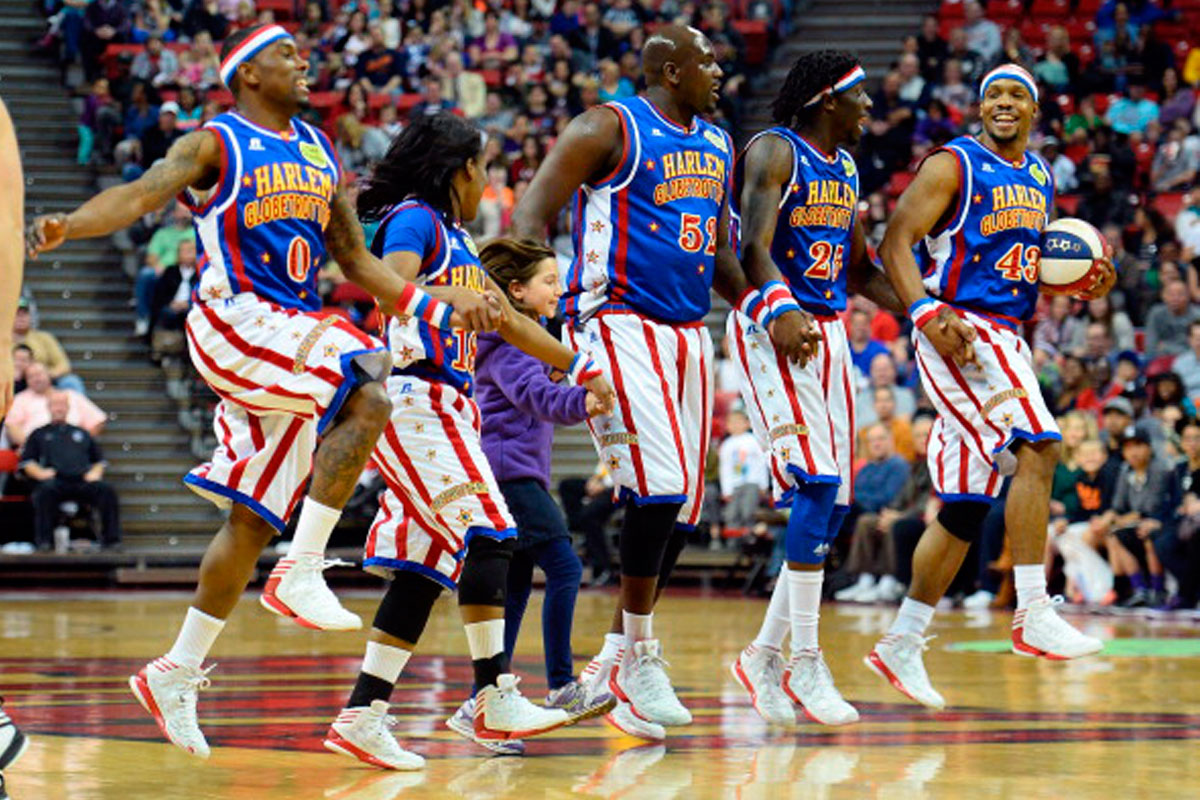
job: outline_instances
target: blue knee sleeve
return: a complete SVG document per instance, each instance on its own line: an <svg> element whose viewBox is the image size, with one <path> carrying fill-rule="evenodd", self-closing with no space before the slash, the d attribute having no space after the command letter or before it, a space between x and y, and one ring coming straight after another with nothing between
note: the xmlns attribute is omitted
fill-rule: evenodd
<svg viewBox="0 0 1200 800"><path fill-rule="evenodd" d="M826 542L831 545L836 539L841 529L843 523L851 508L849 505L835 505L832 511L828 528Z"/></svg>
<svg viewBox="0 0 1200 800"><path fill-rule="evenodd" d="M797 486L793 499L786 535L786 555L790 562L815 565L822 564L829 549L829 536L838 488L837 484L821 483L802 483Z"/></svg>

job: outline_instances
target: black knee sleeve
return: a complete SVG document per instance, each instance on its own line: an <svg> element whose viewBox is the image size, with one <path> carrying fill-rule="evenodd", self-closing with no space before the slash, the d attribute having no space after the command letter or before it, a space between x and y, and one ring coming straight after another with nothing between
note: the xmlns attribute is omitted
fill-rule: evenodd
<svg viewBox="0 0 1200 800"><path fill-rule="evenodd" d="M419 641L434 605L443 588L439 583L416 572L405 570L396 570L395 575L376 612L372 627L389 635L414 645Z"/></svg>
<svg viewBox="0 0 1200 800"><path fill-rule="evenodd" d="M945 503L938 514L937 520L949 533L963 541L971 543L979 538L983 523L991 508L992 503L977 501L955 501Z"/></svg>
<svg viewBox="0 0 1200 800"><path fill-rule="evenodd" d="M469 605L504 606L508 571L516 545L516 537L499 540L480 535L472 538L467 549L467 554L459 581L459 605Z"/></svg>
<svg viewBox="0 0 1200 800"><path fill-rule="evenodd" d="M659 572L659 586L665 586L669 579L691 532L689 528L676 524L665 548Z"/></svg>
<svg viewBox="0 0 1200 800"><path fill-rule="evenodd" d="M676 503L653 503L639 506L631 502L626 506L624 522L619 544L622 574L633 578L658 578L667 548L675 528L675 524L681 505Z"/></svg>

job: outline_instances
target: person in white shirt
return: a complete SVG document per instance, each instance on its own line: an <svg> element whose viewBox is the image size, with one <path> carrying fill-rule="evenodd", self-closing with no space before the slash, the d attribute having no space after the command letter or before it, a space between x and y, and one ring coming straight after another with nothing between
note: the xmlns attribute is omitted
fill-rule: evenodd
<svg viewBox="0 0 1200 800"><path fill-rule="evenodd" d="M1200 319L1189 323L1187 341L1189 349L1177 356L1172 365L1172 371L1179 375L1182 381L1188 397L1194 400L1200 398Z"/></svg>
<svg viewBox="0 0 1200 800"><path fill-rule="evenodd" d="M757 439L751 431L749 418L741 408L735 408L726 415L726 436L718 450L720 494L724 503L723 522L726 527L743 528L751 526L760 504L760 496L769 486L767 457Z"/></svg>
<svg viewBox="0 0 1200 800"><path fill-rule="evenodd" d="M1184 197L1184 206L1177 215L1175 221L1175 229L1176 237L1182 247L1189 249L1195 254L1200 254L1200 186L1192 188Z"/></svg>

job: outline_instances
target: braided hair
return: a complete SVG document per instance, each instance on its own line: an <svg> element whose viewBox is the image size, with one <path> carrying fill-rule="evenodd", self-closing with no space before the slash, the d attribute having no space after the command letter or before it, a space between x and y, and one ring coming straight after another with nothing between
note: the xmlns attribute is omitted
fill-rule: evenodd
<svg viewBox="0 0 1200 800"><path fill-rule="evenodd" d="M810 121L821 107L819 103L804 107L814 96L828 87L860 63L858 58L848 51L827 49L804 54L797 59L772 105L773 118L776 123L789 126Z"/></svg>
<svg viewBox="0 0 1200 800"><path fill-rule="evenodd" d="M360 218L366 221L381 219L390 207L414 195L447 216L453 214L453 175L469 161L481 154L485 141L481 130L472 123L448 112L440 112L433 115L420 115L394 139L385 156L374 168L366 186L358 196L357 207Z"/></svg>

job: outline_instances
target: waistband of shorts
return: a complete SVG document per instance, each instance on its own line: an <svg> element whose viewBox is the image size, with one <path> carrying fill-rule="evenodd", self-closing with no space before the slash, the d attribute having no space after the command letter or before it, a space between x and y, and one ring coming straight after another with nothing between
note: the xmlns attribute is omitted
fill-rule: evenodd
<svg viewBox="0 0 1200 800"><path fill-rule="evenodd" d="M241 292L227 297L206 299L198 296L193 305L200 305L215 309L224 308L239 309L254 306L266 306L270 311L285 314L290 316L319 314L321 310L311 310L303 308L295 308L282 306L251 292Z"/></svg>
<svg viewBox="0 0 1200 800"><path fill-rule="evenodd" d="M941 300L959 316L962 317L967 313L977 316L997 326L1013 332L1018 331L1023 321L1017 318L993 312L953 303Z"/></svg>
<svg viewBox="0 0 1200 800"><path fill-rule="evenodd" d="M664 320L642 312L622 303L608 303L593 313L589 318L598 318L606 316L625 315L631 315L659 325L688 329L704 328L705 324L703 319L691 321L680 321ZM578 328L580 318L576 317L571 323Z"/></svg>

